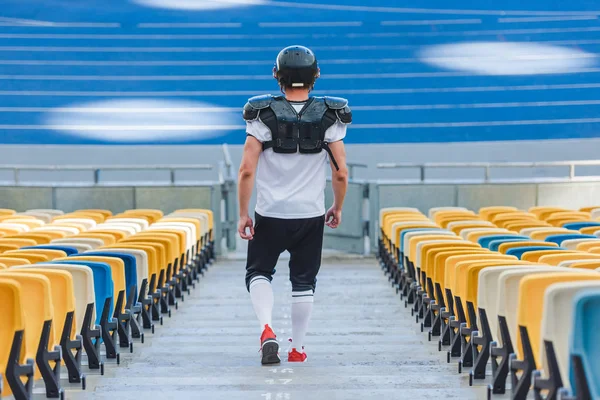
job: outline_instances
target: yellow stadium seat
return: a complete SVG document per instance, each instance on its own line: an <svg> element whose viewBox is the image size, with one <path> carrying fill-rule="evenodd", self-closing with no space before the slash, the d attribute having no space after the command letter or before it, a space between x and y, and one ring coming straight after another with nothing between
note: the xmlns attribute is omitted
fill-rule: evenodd
<svg viewBox="0 0 600 400"><path fill-rule="evenodd" d="M109 235L113 237L113 243L115 243L127 237L128 235L122 231L114 229L101 229L93 228L86 232L86 235L93 235L104 234Z"/></svg>
<svg viewBox="0 0 600 400"><path fill-rule="evenodd" d="M81 209L74 212L79 213L89 213L100 214L104 216L105 217L109 217L113 215L113 214L111 211L102 209Z"/></svg>
<svg viewBox="0 0 600 400"><path fill-rule="evenodd" d="M509 249L523 247L534 247L538 246L555 247L559 247L556 243L541 241L535 241L528 241L510 242L502 243L498 248L498 252L505 254Z"/></svg>
<svg viewBox="0 0 600 400"><path fill-rule="evenodd" d="M545 292L550 285L562 282L574 282L592 280L600 280L600 274L596 272L591 272L584 270L577 271L570 270L574 272L540 274L533 276L527 276L522 279L519 286L517 320L518 328L516 337L517 343L516 349L518 360L511 361L511 376L516 384L511 391L516 398L525 398L530 388L532 374L536 367L542 365L540 357L540 344L542 319L545 312L553 312L543 308Z"/></svg>
<svg viewBox="0 0 600 400"><path fill-rule="evenodd" d="M0 234L3 236L13 236L18 234L22 232L18 229L13 228L3 227L0 225Z"/></svg>
<svg viewBox="0 0 600 400"><path fill-rule="evenodd" d="M480 228L480 230L467 234L466 239L472 242L477 243L480 238L482 237L494 235L516 235L517 233L512 231L508 231L504 228Z"/></svg>
<svg viewBox="0 0 600 400"><path fill-rule="evenodd" d="M554 226L561 227L562 227L566 224L576 222L584 222L589 220L588 218L584 217L551 217L553 218L549 218L545 221Z"/></svg>
<svg viewBox="0 0 600 400"><path fill-rule="evenodd" d="M39 220L34 217L30 217L33 219L26 218L22 218L8 219L3 220L3 223L14 223L26 225L31 229L38 227L44 226L45 224L43 221Z"/></svg>
<svg viewBox="0 0 600 400"><path fill-rule="evenodd" d="M573 251L553 250L536 250L534 251L529 251L523 254L520 258L524 261L527 261L535 263L538 263L543 256L550 255L559 255L563 254L570 255L576 255L581 253Z"/></svg>
<svg viewBox="0 0 600 400"><path fill-rule="evenodd" d="M442 210L435 212L435 214L430 218L433 220L437 222L439 218L440 219L445 218L451 216L473 216L478 217L473 211L465 209L450 209L448 210Z"/></svg>
<svg viewBox="0 0 600 400"><path fill-rule="evenodd" d="M537 240L544 240L549 236L561 234L576 234L579 232L577 231L558 229L552 229L554 230L549 230L539 231L532 233L529 235L532 239Z"/></svg>
<svg viewBox="0 0 600 400"><path fill-rule="evenodd" d="M442 207L434 207L429 209L428 212L428 216L430 219L434 219L437 214L441 212L466 212L474 214L474 212L464 207L446 206Z"/></svg>
<svg viewBox="0 0 600 400"><path fill-rule="evenodd" d="M475 228L495 228L496 226L487 221L472 220L474 221L453 222L448 224L447 229L453 232L457 235L460 235L463 230Z"/></svg>
<svg viewBox="0 0 600 400"><path fill-rule="evenodd" d="M447 228L448 225L453 222L474 221L482 221L478 216L474 215L461 215L457 216L450 216L440 217L438 220L436 217L436 224L443 228Z"/></svg>
<svg viewBox="0 0 600 400"><path fill-rule="evenodd" d="M96 238L86 238L78 236L71 237L60 239L56 239L51 242L52 245L71 245L75 244L79 245L83 245L87 247L91 250L95 249L104 245L104 240Z"/></svg>
<svg viewBox="0 0 600 400"><path fill-rule="evenodd" d="M7 216L16 214L16 211L11 209L0 209L0 215L3 216Z"/></svg>
<svg viewBox="0 0 600 400"><path fill-rule="evenodd" d="M36 232L34 233L30 232L25 233L21 233L17 235L13 236L7 236L2 239L14 238L21 239L31 239L35 241L38 245L42 244L46 244L50 243L53 239L58 238L53 235L46 232Z"/></svg>
<svg viewBox="0 0 600 400"><path fill-rule="evenodd" d="M491 206L487 207L483 207L479 209L479 216L483 219L491 221L494 216L500 213L512 212L517 211L517 207L507 206Z"/></svg>
<svg viewBox="0 0 600 400"><path fill-rule="evenodd" d="M75 313L75 287L73 278L70 272L62 270L46 268L46 266L27 265L27 266L16 267L10 270L30 274L39 274L45 276L50 282L54 319L53 317L52 328L57 342L61 343L63 364L67 367L70 383L82 383L81 360L80 353L82 349L82 344L80 339L76 338L77 319ZM79 353L78 357L74 355L73 351Z"/></svg>
<svg viewBox="0 0 600 400"><path fill-rule="evenodd" d="M0 262L8 268L11 268L12 266L19 265L23 265L30 264L30 261L26 259L20 258L5 257L2 255L0 255Z"/></svg>
<svg viewBox="0 0 600 400"><path fill-rule="evenodd" d="M578 210L581 212L585 212L590 213L596 209L600 209L600 206L585 206L587 207L582 207Z"/></svg>
<svg viewBox="0 0 600 400"><path fill-rule="evenodd" d="M48 256L37 253L31 253L23 251L18 253L4 253L1 255L2 259L12 258L17 259L24 259L33 264L36 263L45 262L49 261Z"/></svg>
<svg viewBox="0 0 600 400"><path fill-rule="evenodd" d="M7 215L0 215L0 222L3 222L7 220L35 220L35 217L31 216L23 215L9 214Z"/></svg>
<svg viewBox="0 0 600 400"><path fill-rule="evenodd" d="M134 215L145 216L149 218L150 218L150 222L154 223L155 222L164 216L163 212L161 210L151 209L134 209L132 210L127 210L122 214L127 215Z"/></svg>
<svg viewBox="0 0 600 400"><path fill-rule="evenodd" d="M4 253L10 251L17 250L21 247L18 245L14 244L10 244L0 243L0 253Z"/></svg>
<svg viewBox="0 0 600 400"><path fill-rule="evenodd" d="M77 236L76 238L85 239L98 239L102 240L103 244L104 245L108 245L116 243L115 235L107 233L103 233L90 231L87 231Z"/></svg>
<svg viewBox="0 0 600 400"><path fill-rule="evenodd" d="M576 262L569 265L569 268L575 268L586 269L595 270L599 268L600 268L600 261L588 261L590 260L586 261Z"/></svg>
<svg viewBox="0 0 600 400"><path fill-rule="evenodd" d="M592 249L599 246L599 244L594 242L595 241L589 241L591 242L587 242L581 243L576 246L576 250L579 251L588 252Z"/></svg>
<svg viewBox="0 0 600 400"><path fill-rule="evenodd" d="M582 252L570 254L551 254L543 256L539 258L539 263L542 263L550 265L558 266L561 262L569 260L596 260L600 261L600 255L596 255Z"/></svg>
<svg viewBox="0 0 600 400"><path fill-rule="evenodd" d="M579 229L580 233L585 234L594 234L599 231L600 231L600 226L592 226L590 227L586 227Z"/></svg>
<svg viewBox="0 0 600 400"><path fill-rule="evenodd" d="M180 217L178 216L185 217L187 213L187 215L192 216L195 214L203 214L207 215L208 219L208 228L209 240L214 240L213 234L214 226L214 215L212 210L206 209L179 209L172 213L166 217ZM417 211L419 210L414 209Z"/></svg>
<svg viewBox="0 0 600 400"><path fill-rule="evenodd" d="M538 216L538 218L544 220L549 217L553 214L557 213L574 212L573 210L570 210L558 207L546 207L546 209L542 209L538 211L534 211L530 210L530 211Z"/></svg>
<svg viewBox="0 0 600 400"><path fill-rule="evenodd" d="M45 276L9 269L0 271L0 278L6 278L14 280L20 283L22 290L22 300L21 305L24 311L25 323L26 358L35 359L37 364L34 373L34 379L43 378L47 397L58 397L62 389L60 383L59 366L61 362L59 340L56 336L53 328L54 308L52 300L50 280ZM42 353L40 358L39 353Z"/></svg>
<svg viewBox="0 0 600 400"><path fill-rule="evenodd" d="M17 255L21 253L34 254L38 254L47 257L48 261L58 258L62 257L66 257L67 254L62 250L46 249L40 249L37 248L33 249L27 249L13 250L4 253L4 255L9 254L13 254Z"/></svg>
<svg viewBox="0 0 600 400"><path fill-rule="evenodd" d="M551 225L545 222L537 220L522 220L518 221L510 222L504 224L505 228L519 232L523 229L529 228L542 227L551 227Z"/></svg>
<svg viewBox="0 0 600 400"><path fill-rule="evenodd" d="M0 326L0 370L4 379L3 386L0 397L9 396L13 394L16 399L31 399L33 383L34 359L29 359L25 365L26 347L27 343L24 338L26 317L22 305L24 298L22 286L18 281L4 277L0 274L0 315L2 315L2 322Z"/></svg>
<svg viewBox="0 0 600 400"><path fill-rule="evenodd" d="M94 220L97 224L103 222L107 218L101 213L93 212L74 212L55 217L54 217L53 221L59 221L72 218L81 218L90 219Z"/></svg>

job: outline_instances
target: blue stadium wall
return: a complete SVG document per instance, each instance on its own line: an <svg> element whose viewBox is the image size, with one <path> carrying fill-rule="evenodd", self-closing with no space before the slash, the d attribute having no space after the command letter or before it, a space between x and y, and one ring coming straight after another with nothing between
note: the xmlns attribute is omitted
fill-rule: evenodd
<svg viewBox="0 0 600 400"><path fill-rule="evenodd" d="M354 122L345 141L350 144L404 144L595 139L599 136L600 118L599 64L596 58L600 45L599 8L593 1L506 2L476 1L412 1L409 8L401 1L275 1L263 0L233 1L151 0L89 0L78 2L62 0L3 0L0 22L0 144L9 145L168 145L242 144L244 137L240 110L248 97L255 94L278 92L270 73L277 50L289 44L303 44L314 48L320 61L322 75L313 94L347 97L354 110ZM162 2L179 9L163 8Z"/></svg>

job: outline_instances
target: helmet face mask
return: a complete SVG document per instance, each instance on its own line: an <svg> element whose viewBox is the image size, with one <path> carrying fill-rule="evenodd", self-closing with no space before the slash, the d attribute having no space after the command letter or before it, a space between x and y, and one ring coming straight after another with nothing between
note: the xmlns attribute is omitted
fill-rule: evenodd
<svg viewBox="0 0 600 400"><path fill-rule="evenodd" d="M285 48L278 54L273 72L273 76L278 82L282 90L289 88L303 88L311 90L316 80L320 75L320 71L318 67L317 60L313 52L309 49L303 46L290 46Z"/></svg>

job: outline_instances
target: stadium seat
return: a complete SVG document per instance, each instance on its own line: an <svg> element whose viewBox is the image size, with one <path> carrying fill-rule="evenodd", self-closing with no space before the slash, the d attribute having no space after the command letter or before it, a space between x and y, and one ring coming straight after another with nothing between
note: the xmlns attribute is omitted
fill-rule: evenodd
<svg viewBox="0 0 600 400"><path fill-rule="evenodd" d="M1 255L3 259L10 258L20 259L24 259L33 264L33 263L44 262L49 261L49 258L45 255L37 253L31 253L23 251L19 251L18 253L6 253L6 252Z"/></svg>
<svg viewBox="0 0 600 400"><path fill-rule="evenodd" d="M25 298L26 293L18 281L5 277L0 272L0 315L2 315L2 322L0 326L0 370L4 379L4 383L0 393L0 397L14 395L14 399L29 399L32 395L34 367L34 359L26 359L28 342L25 338L26 317L22 303Z"/></svg>
<svg viewBox="0 0 600 400"><path fill-rule="evenodd" d="M529 251L521 255L521 259L525 261L533 262L538 263L541 258L546 255L559 254L570 254L574 255L581 254L580 252L569 251L565 249L560 247L556 248L549 247L549 248L537 250Z"/></svg>
<svg viewBox="0 0 600 400"><path fill-rule="evenodd" d="M89 231L94 232L106 230L110 231L112 230L123 233L127 236L133 235L141 231L141 227L137 224L129 223L106 223L106 222L97 225Z"/></svg>
<svg viewBox="0 0 600 400"><path fill-rule="evenodd" d="M0 209L0 215L5 216L13 215L16 214L16 211L12 209Z"/></svg>
<svg viewBox="0 0 600 400"><path fill-rule="evenodd" d="M473 368L470 374L472 379L485 379L486 375L486 369L490 354L491 343L499 336L498 316L498 304L500 300L498 297L499 286L498 285L499 277L503 272L536 268L544 268L548 269L547 266L540 265L520 262L519 264L509 263L505 265L496 265L492 268L484 268L479 271L477 295L478 321L478 331L472 332L473 343L475 352L473 357L475 358Z"/></svg>
<svg viewBox="0 0 600 400"><path fill-rule="evenodd" d="M563 266L570 268L575 268L588 269L597 270L600 266L600 262L587 260L583 261L577 260L573 260L569 261L566 261L560 264L566 264Z"/></svg>
<svg viewBox="0 0 600 400"><path fill-rule="evenodd" d="M112 216L113 213L111 211L102 209L78 209L80 210L76 210L75 213L89 213L100 214L107 218L108 217Z"/></svg>
<svg viewBox="0 0 600 400"><path fill-rule="evenodd" d="M595 399L600 397L600 372L599 367L600 353L600 349L597 338L597 329L600 324L600 292L595 289L579 293L574 300L573 305L573 333L570 337L569 345L570 349L570 382L576 399Z"/></svg>
<svg viewBox="0 0 600 400"><path fill-rule="evenodd" d="M437 218L436 219L435 223L445 229L447 229L448 225L454 222L462 222L473 221L482 222L477 215L447 215Z"/></svg>
<svg viewBox="0 0 600 400"><path fill-rule="evenodd" d="M3 219L3 223L9 224L12 223L25 225L32 229L43 226L45 225L44 221L34 218L36 217L26 216L27 218Z"/></svg>
<svg viewBox="0 0 600 400"><path fill-rule="evenodd" d="M123 348L128 348L133 351L133 344L129 327L132 317L132 309L126 309L126 303L128 298L127 294L131 289L127 290L126 271L125 262L119 257L109 256L91 255L85 253L83 254L78 254L68 258L75 261L81 260L104 263L110 266L114 286L115 300L114 312L113 316L118 320L118 327L117 331L119 339L119 346ZM130 265L130 269L135 275L135 267ZM136 283L136 279L133 279L134 286Z"/></svg>
<svg viewBox="0 0 600 400"><path fill-rule="evenodd" d="M551 254L545 255L539 258L539 263L551 265L558 266L564 261L573 260L573 261L582 260L600 260L600 254L592 254L581 252L572 252L574 253L556 254Z"/></svg>
<svg viewBox="0 0 600 400"><path fill-rule="evenodd" d="M537 215L539 219L540 218L546 213L557 212L568 211L570 210L561 207L549 206L535 206L529 208L528 211L532 213Z"/></svg>
<svg viewBox="0 0 600 400"><path fill-rule="evenodd" d="M481 218L487 220L491 221L494 216L500 213L514 212L519 210L515 207L509 206L490 206L488 207L484 207L480 208L478 213Z"/></svg>
<svg viewBox="0 0 600 400"><path fill-rule="evenodd" d="M87 218L83 218L67 216L68 217L62 216L53 219L53 224L57 224L61 225L66 224L75 224L79 225L84 226L86 230L90 229L96 226L97 222L93 219Z"/></svg>
<svg viewBox="0 0 600 400"><path fill-rule="evenodd" d="M54 269L49 269L42 265L27 265L25 266L13 267L10 271L18 271L30 274L37 274L45 276L50 282L53 312L54 316L51 329L54 329L54 336L60 344L63 362L67 368L69 383L83 383L83 374L81 371L81 366L82 344L81 337L76 335L77 323L76 315L75 282L70 271Z"/></svg>
<svg viewBox="0 0 600 400"><path fill-rule="evenodd" d="M498 310L497 314L498 324L498 333L495 342L491 343L490 355L492 367L492 381L491 386L493 394L505 394L506 382L509 372L509 356L515 352L514 344L517 332L517 313L519 305L518 300L519 286L522 279L533 274L542 274L550 272L568 272L568 269L562 270L557 267L536 267L513 270L507 270L499 275L497 283L497 298Z"/></svg>
<svg viewBox="0 0 600 400"><path fill-rule="evenodd" d="M67 256L74 255L72 254L76 254L80 251L75 247L68 246L50 245L37 245L35 246L26 246L21 248L21 250L34 250L38 249L45 250L57 250L62 252ZM64 255L60 255L60 257L64 257Z"/></svg>
<svg viewBox="0 0 600 400"><path fill-rule="evenodd" d="M509 240L502 243L500 243L496 250L497 251L505 255L510 249L516 248L533 247L559 247L554 243L539 241L528 240L518 241L511 241Z"/></svg>
<svg viewBox="0 0 600 400"><path fill-rule="evenodd" d="M551 284L545 291L543 306L544 311L541 324L541 339L539 344L541 365L541 369L534 373L534 382L533 386L536 396L541 396L542 390L547 391L546 398L557 398L559 391L562 387L569 389L569 339L572 334L573 308L573 301L577 294L588 289L595 289L600 291L600 282L594 281L582 281L580 282L568 282Z"/></svg>
<svg viewBox="0 0 600 400"><path fill-rule="evenodd" d="M597 239L595 236L591 235L585 235L579 233L575 234L565 234L551 235L547 237L546 237L545 241L557 243L560 247L560 244L561 246L563 241L574 239Z"/></svg>
<svg viewBox="0 0 600 400"><path fill-rule="evenodd" d="M567 230L557 229L555 230L550 230L538 231L534 232L529 235L532 239L537 240L546 240L547 237L556 235L579 234L581 234L577 231L573 231Z"/></svg>
<svg viewBox="0 0 600 400"><path fill-rule="evenodd" d="M65 251L53 249L52 250L48 249L43 249L36 246L33 246L28 249L24 249L12 250L4 253L4 255L9 255L15 254L17 255L23 253L32 254L36 254L41 255L46 257L48 261L50 261L56 258L63 257L67 255Z"/></svg>
<svg viewBox="0 0 600 400"><path fill-rule="evenodd" d="M596 233L600 231L600 229L599 227L591 226L592 227L587 227L579 229L579 231L583 234L589 234L594 235L598 237L598 236Z"/></svg>
<svg viewBox="0 0 600 400"><path fill-rule="evenodd" d="M19 215L31 216L44 222L45 223L50 223L52 220L52 215L45 213L32 211L29 211L20 213L16 214Z"/></svg>
<svg viewBox="0 0 600 400"><path fill-rule="evenodd" d="M99 239L102 241L102 245L108 245L116 243L117 240L114 234L111 233L101 232L86 231L77 236L76 238L85 239Z"/></svg>
<svg viewBox="0 0 600 400"><path fill-rule="evenodd" d="M0 255L0 262L8 268L9 268L16 265L23 265L30 264L29 260L23 258L19 258L5 257L1 254Z"/></svg>
<svg viewBox="0 0 600 400"><path fill-rule="evenodd" d="M60 245L73 246L77 244L81 244L89 247L93 249L100 247L104 245L104 241L102 239L94 238L84 238L78 236L72 237L61 239L56 239L51 242L52 245Z"/></svg>
<svg viewBox="0 0 600 400"><path fill-rule="evenodd" d="M44 231L64 232L66 236L65 237L77 235L81 232L81 229L72 226L68 226L48 224L44 226L32 229L31 232L46 232Z"/></svg>
<svg viewBox="0 0 600 400"><path fill-rule="evenodd" d="M552 273L526 276L521 280L519 288L517 320L518 328L516 336L517 346L516 356L512 359L510 364L513 398L525 399L530 389L532 374L537 366L541 366L540 351L541 332L540 331L543 313L545 311L543 307L545 292L550 285L561 282L573 282L589 280L600 280L600 274L584 270L569 269L570 272Z"/></svg>
<svg viewBox="0 0 600 400"><path fill-rule="evenodd" d="M455 212L459 211L460 212L473 212L463 207L434 207L428 210L428 216L430 219L434 219L437 213L440 212L449 212L447 211Z"/></svg>
<svg viewBox="0 0 600 400"><path fill-rule="evenodd" d="M469 228L461 230L460 235L463 239L468 240L470 234L475 233L483 232L501 234L506 234L510 232L508 229L502 228L493 228L485 227L483 228Z"/></svg>
<svg viewBox="0 0 600 400"><path fill-rule="evenodd" d="M10 238L1 238L0 240L0 244L7 245L15 245L19 248L27 246L31 246L36 245L36 241L32 239Z"/></svg>
<svg viewBox="0 0 600 400"><path fill-rule="evenodd" d="M563 225L564 228L572 230L579 230L583 228L592 227L597 227L597 229L600 229L600 222L589 221L586 221L582 222L576 222L570 223Z"/></svg>
<svg viewBox="0 0 600 400"><path fill-rule="evenodd" d="M551 227L551 225L545 222L537 220L522 220L520 221L516 221L505 223L504 225L507 229L519 232L522 234L524 233L520 232L524 229L536 228L547 227Z"/></svg>
<svg viewBox="0 0 600 400"><path fill-rule="evenodd" d="M128 215L136 217L134 216L141 216L149 218L151 223L153 223L164 216L163 212L159 210L153 209L134 209L130 210L127 210L121 214Z"/></svg>
<svg viewBox="0 0 600 400"><path fill-rule="evenodd" d="M100 337L105 347L106 357L110 359L118 359L118 348L116 345L116 338L118 327L118 323L117 319L112 317L113 313L115 286L112 277L112 273L110 265L100 262L89 261L81 258L74 259L70 257L62 260L54 260L50 265L60 264L61 265L72 265L89 267L93 273L93 278L95 301L95 310L91 310L88 306L86 309L81 332L83 339L83 345L88 358L88 367L91 369L102 369L103 364L100 358Z"/></svg>
<svg viewBox="0 0 600 400"><path fill-rule="evenodd" d="M595 220L598 220L596 219L600 218L600 209L594 209L591 213L591 218Z"/></svg>
<svg viewBox="0 0 600 400"><path fill-rule="evenodd" d="M11 238L30 239L34 240L36 244L48 244L54 239L59 237L49 232L26 232L13 236L8 236L4 238Z"/></svg>
<svg viewBox="0 0 600 400"><path fill-rule="evenodd" d="M47 277L37 274L32 274L10 269L0 271L0 277L14 280L20 283L23 293L21 304L26 319L25 324L26 358L37 360L34 372L34 379L43 378L47 397L58 397L62 390L60 382L61 349L59 343L59 338L55 336L53 325L54 311L51 292L51 282Z"/></svg>
<svg viewBox="0 0 600 400"><path fill-rule="evenodd" d="M47 214L54 216L62 215L65 213L61 210L51 209L28 209L27 212L37 212Z"/></svg>
<svg viewBox="0 0 600 400"><path fill-rule="evenodd" d="M589 242L585 242L577 244L576 249L578 251L588 252L592 249L599 246L595 241L590 240Z"/></svg>
<svg viewBox="0 0 600 400"><path fill-rule="evenodd" d="M516 232L509 231L507 232L505 228L493 228L489 229L483 228L477 228L481 230L473 232L468 233L466 239L469 241L477 243L480 238L483 237L499 235L504 235L508 236L513 235L517 235Z"/></svg>
<svg viewBox="0 0 600 400"><path fill-rule="evenodd" d="M576 250L578 245L582 243L589 243L593 241L597 240L600 238L597 238L593 239L572 239L564 241L561 245L561 246L566 248L570 250Z"/></svg>
<svg viewBox="0 0 600 400"><path fill-rule="evenodd" d="M502 235L495 235L485 236L478 239L477 243L482 247L489 248L490 243L495 241L502 240L513 240L515 239L530 240L530 238L526 236L518 235L506 235L500 234Z"/></svg>

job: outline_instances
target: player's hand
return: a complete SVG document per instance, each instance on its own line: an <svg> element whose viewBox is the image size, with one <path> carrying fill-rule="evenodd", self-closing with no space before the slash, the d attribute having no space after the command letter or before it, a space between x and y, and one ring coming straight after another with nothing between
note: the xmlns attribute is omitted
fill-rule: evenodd
<svg viewBox="0 0 600 400"><path fill-rule="evenodd" d="M254 227L252 219L248 216L243 216L245 217L240 217L240 219L238 225L238 232L240 236L243 240L252 240L254 235Z"/></svg>
<svg viewBox="0 0 600 400"><path fill-rule="evenodd" d="M329 227L333 229L336 229L341 223L342 217L342 213L341 209L339 210L334 206L333 206L327 211L325 219L325 224Z"/></svg>

